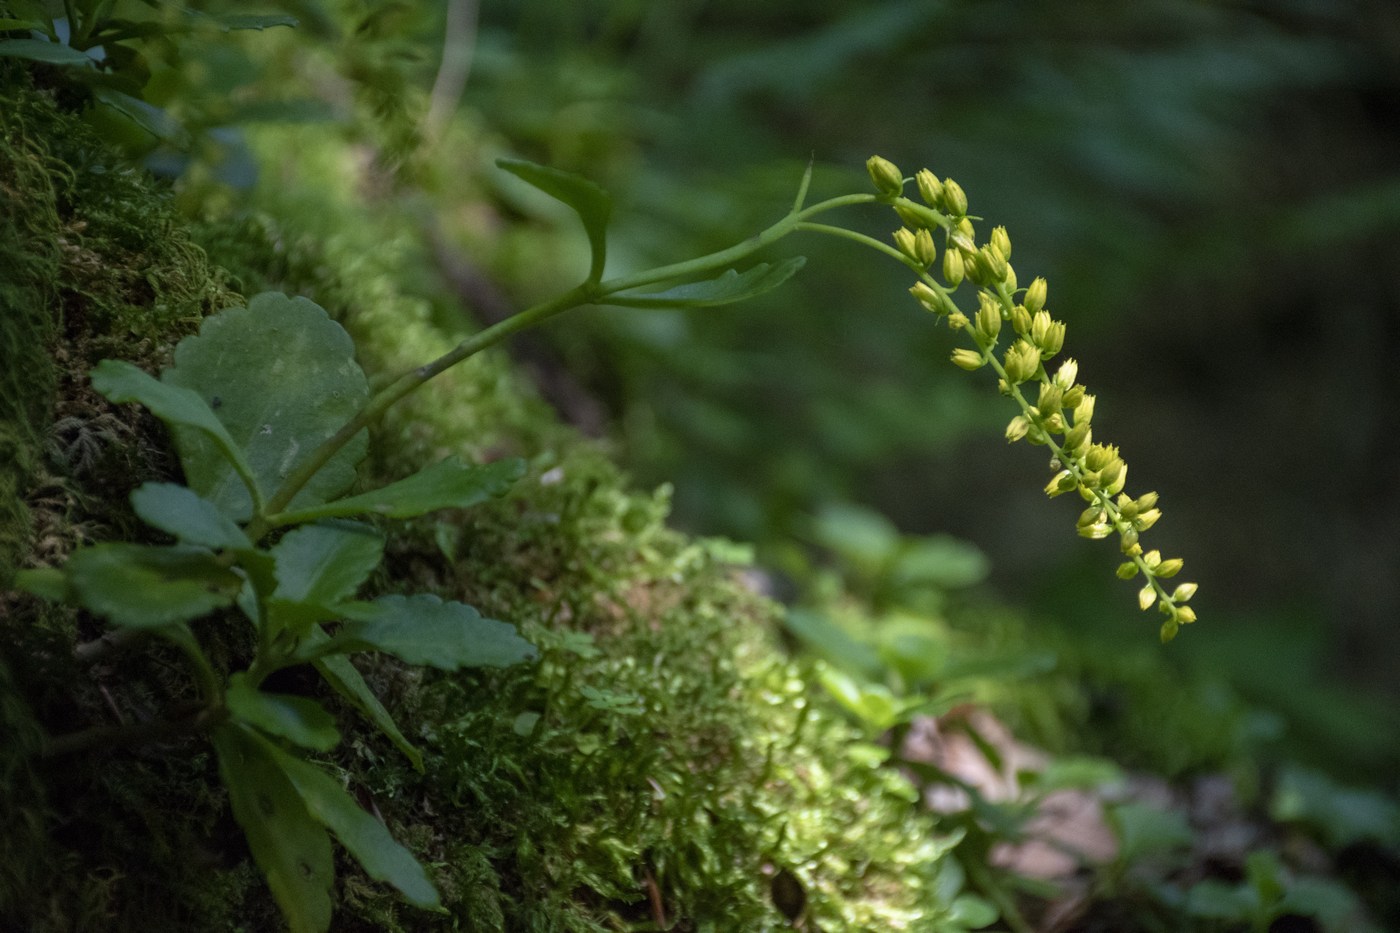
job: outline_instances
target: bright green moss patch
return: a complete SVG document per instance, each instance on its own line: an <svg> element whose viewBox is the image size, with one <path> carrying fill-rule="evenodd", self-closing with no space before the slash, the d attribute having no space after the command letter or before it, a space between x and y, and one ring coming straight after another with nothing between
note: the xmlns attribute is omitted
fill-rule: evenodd
<svg viewBox="0 0 1400 933"><path fill-rule="evenodd" d="M376 590L454 595L519 626L542 650L540 663L498 672L448 677L381 662L365 672L428 762L422 775L384 738L347 713L335 761L349 791L431 868L449 914L419 912L345 862L338 867L336 930L604 931L657 928L721 931L779 929L804 912L824 930L925 929L940 908L929 886L940 852L932 822L910 814L914 791L826 709L812 704L799 672L770 643L774 607L748 590L715 548L666 529L667 494L636 494L597 448L577 441L524 386L503 354L488 353L453 371L392 413L376 434L367 470L383 481L450 453L480 460L523 453L534 467L509 497L465 513L433 515L394 535ZM0 862L0 915L28 930L280 930L282 921L231 817L203 735L46 761L33 756L41 735L157 716L189 699L194 686L172 650L146 646L90 666L73 661L74 645L103 631L89 619L8 596L2 610L9 677L0 682L0 715L10 742L0 764L7 840ZM7 396L36 475L14 473L33 506L28 562L51 563L81 542L133 534L124 496L139 480L172 473L165 434L151 419L105 405L88 390L85 373L103 355L123 356L156 370L179 338L235 296L148 179L115 163L45 99L14 91L32 117L23 147L7 136L11 196L49 225L17 242L28 326L57 366L51 388ZM264 190L256 213L206 221L198 239L244 291L276 286L315 297L348 327L372 380L421 362L461 339L470 326L431 268L421 233L407 212L359 207L352 175L331 173L293 198ZM200 623L198 635L217 665L232 666L249 648L215 617ZM275 687L324 697L316 679L290 670ZM335 161L334 143L307 154Z"/></svg>

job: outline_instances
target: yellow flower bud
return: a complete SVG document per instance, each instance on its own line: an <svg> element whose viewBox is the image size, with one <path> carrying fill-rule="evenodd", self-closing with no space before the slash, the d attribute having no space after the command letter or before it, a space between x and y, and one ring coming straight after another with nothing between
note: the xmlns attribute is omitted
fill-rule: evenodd
<svg viewBox="0 0 1400 933"><path fill-rule="evenodd" d="M1019 384L1035 376L1039 366L1040 357L1036 348L1023 339L1018 341L1007 350L1003 363L1008 380L1014 385Z"/></svg>
<svg viewBox="0 0 1400 933"><path fill-rule="evenodd" d="M1093 416L1095 405L1095 396L1086 393L1080 402L1075 408L1073 413L1075 425L1083 424L1088 425L1091 421Z"/></svg>
<svg viewBox="0 0 1400 933"><path fill-rule="evenodd" d="M1183 560L1179 558L1175 558L1162 561L1159 565L1154 568L1155 573L1159 578L1168 579L1175 576L1182 568L1184 564Z"/></svg>
<svg viewBox="0 0 1400 933"><path fill-rule="evenodd" d="M1059 321L1055 321L1051 325L1044 339L1038 342L1042 358L1049 359L1055 356L1062 348L1066 330L1066 323Z"/></svg>
<svg viewBox="0 0 1400 933"><path fill-rule="evenodd" d="M963 329L969 325L969 320L966 315L959 311L953 311L948 316L948 323L951 329L958 330Z"/></svg>
<svg viewBox="0 0 1400 933"><path fill-rule="evenodd" d="M1161 627L1159 635L1160 641L1164 644L1171 641L1176 635L1178 631L1178 623L1175 617L1164 622Z"/></svg>
<svg viewBox="0 0 1400 933"><path fill-rule="evenodd" d="M1155 549L1145 553L1143 556L1143 562L1149 570L1155 570L1160 564L1161 560L1160 551Z"/></svg>
<svg viewBox="0 0 1400 933"><path fill-rule="evenodd" d="M1100 540L1109 536L1112 532L1111 526L1105 523L1101 523L1084 527L1078 528L1078 534L1082 537L1092 540Z"/></svg>
<svg viewBox="0 0 1400 933"><path fill-rule="evenodd" d="M1120 493L1126 484L1128 470L1127 465L1120 460L1119 463L1121 468L1117 473L1116 477L1111 480L1106 482L1104 486L1104 492L1109 495L1114 495Z"/></svg>
<svg viewBox="0 0 1400 933"><path fill-rule="evenodd" d="M994 282L1002 282L1006 279L1008 267L1007 259L993 246L988 245L981 248L978 252L979 258L985 270L986 276Z"/></svg>
<svg viewBox="0 0 1400 933"><path fill-rule="evenodd" d="M1172 594L1172 598L1173 602L1182 603L1189 601L1194 595L1198 588L1197 583L1182 583L1175 588Z"/></svg>
<svg viewBox="0 0 1400 933"><path fill-rule="evenodd" d="M921 197L929 206L937 208L942 206L943 196L943 185L931 171L925 168L920 170L915 177L916 183Z"/></svg>
<svg viewBox="0 0 1400 933"><path fill-rule="evenodd" d="M1099 482L1111 496L1113 493L1111 488L1126 468L1124 461L1116 457L1099 472Z"/></svg>
<svg viewBox="0 0 1400 933"><path fill-rule="evenodd" d="M867 160L867 169L877 191L883 198L890 199L897 197L902 193L904 184L902 175L898 168L891 162L877 155Z"/></svg>
<svg viewBox="0 0 1400 933"><path fill-rule="evenodd" d="M946 313L943 303L943 298L936 290L921 280L908 290L915 297L926 310L937 313Z"/></svg>
<svg viewBox="0 0 1400 933"><path fill-rule="evenodd" d="M1138 595L1138 602L1140 609L1144 611L1150 608L1157 601L1157 594L1155 589L1150 582L1141 588Z"/></svg>
<svg viewBox="0 0 1400 933"><path fill-rule="evenodd" d="M896 246L903 255L909 259L917 261L915 253L916 248L915 243L915 235L909 228L901 228L893 233L893 239Z"/></svg>
<svg viewBox="0 0 1400 933"><path fill-rule="evenodd" d="M965 348L959 348L952 351L951 359L954 364L967 371L973 371L982 367L986 362L986 358L977 351Z"/></svg>
<svg viewBox="0 0 1400 933"><path fill-rule="evenodd" d="M1024 305L1017 305L1013 307L1011 315L1011 322L1016 333L1021 336L1026 336L1029 332L1031 327L1032 321L1030 314Z"/></svg>
<svg viewBox="0 0 1400 933"><path fill-rule="evenodd" d="M1135 550L1140 551L1138 544L1139 535L1135 530L1130 527L1120 532L1121 543L1120 541L1121 550L1126 554L1131 553Z"/></svg>
<svg viewBox="0 0 1400 933"><path fill-rule="evenodd" d="M1011 264L1007 262L1004 282L1010 294L1015 292L1017 285L1017 280L1015 271Z"/></svg>
<svg viewBox="0 0 1400 933"><path fill-rule="evenodd" d="M1064 407L1071 410L1077 409L1084 397L1086 389L1083 385L1075 385L1066 389L1064 397Z"/></svg>
<svg viewBox="0 0 1400 933"><path fill-rule="evenodd" d="M1053 412L1043 420L1043 425L1046 431L1053 434L1062 434L1065 430L1065 423L1061 412Z"/></svg>
<svg viewBox="0 0 1400 933"><path fill-rule="evenodd" d="M1196 614L1192 608L1188 606L1177 607L1175 618L1182 624L1190 624L1195 622L1197 618Z"/></svg>
<svg viewBox="0 0 1400 933"><path fill-rule="evenodd" d="M1004 260L1010 260L1012 253L1012 248L1008 233L1004 226L998 226L993 229L990 239L990 243L1000 254Z"/></svg>
<svg viewBox="0 0 1400 933"><path fill-rule="evenodd" d="M1120 564L1116 571L1116 575L1123 580L1131 580L1138 574L1139 570L1138 566L1135 562L1129 561Z"/></svg>
<svg viewBox="0 0 1400 933"><path fill-rule="evenodd" d="M1153 491L1143 495L1135 501L1139 511L1146 511L1154 508L1157 504L1159 497L1157 492Z"/></svg>
<svg viewBox="0 0 1400 933"><path fill-rule="evenodd" d="M1082 528L1092 525L1102 523L1104 516L1103 509L1097 505L1093 505L1085 509L1077 519L1077 527Z"/></svg>
<svg viewBox="0 0 1400 933"><path fill-rule="evenodd" d="M1063 393L1059 386L1052 383L1041 383L1039 392L1037 407L1042 416L1047 417L1060 411Z"/></svg>
<svg viewBox="0 0 1400 933"><path fill-rule="evenodd" d="M967 197L960 185L954 179L949 178L944 181L943 187L944 197L944 204L951 214L958 217L964 217L967 212Z"/></svg>
<svg viewBox="0 0 1400 933"><path fill-rule="evenodd" d="M936 257L936 246L931 233L927 228L921 228L916 232L915 241L914 259L926 269L932 265Z"/></svg>
<svg viewBox="0 0 1400 933"><path fill-rule="evenodd" d="M984 291L979 294L979 309L976 315L976 326L979 333L990 343L995 343L1002 326L1001 310L995 299Z"/></svg>
<svg viewBox="0 0 1400 933"><path fill-rule="evenodd" d="M1031 314L1041 311L1045 304L1048 286L1046 280L1042 277L1036 277L1025 292L1024 303Z"/></svg>
<svg viewBox="0 0 1400 933"><path fill-rule="evenodd" d="M1088 468L1096 472L1102 470L1117 457L1117 449L1111 445L1094 444L1086 454L1085 461Z"/></svg>
<svg viewBox="0 0 1400 933"><path fill-rule="evenodd" d="M1005 435L1008 442L1013 443L1025 437L1030 427L1030 421L1023 415L1017 415L1011 419L1005 431Z"/></svg>
<svg viewBox="0 0 1400 933"><path fill-rule="evenodd" d="M952 287L957 287L963 280L965 273L964 261L961 252L956 249L947 249L944 254L942 268L944 280Z"/></svg>
<svg viewBox="0 0 1400 933"><path fill-rule="evenodd" d="M1066 392L1075 384L1078 374L1078 365L1076 360L1068 357L1058 368L1053 378L1054 383Z"/></svg>
<svg viewBox="0 0 1400 933"><path fill-rule="evenodd" d="M1133 524L1140 532L1144 532L1151 528L1161 517L1161 510L1153 508L1142 512L1133 520Z"/></svg>
<svg viewBox="0 0 1400 933"><path fill-rule="evenodd" d="M1066 434L1063 445L1066 450L1072 453L1079 453L1091 440L1091 426L1087 423L1076 423Z"/></svg>
<svg viewBox="0 0 1400 933"><path fill-rule="evenodd" d="M1051 479L1044 488L1046 495L1051 498L1056 497L1072 490L1077 486L1077 480L1069 470L1062 470Z"/></svg>

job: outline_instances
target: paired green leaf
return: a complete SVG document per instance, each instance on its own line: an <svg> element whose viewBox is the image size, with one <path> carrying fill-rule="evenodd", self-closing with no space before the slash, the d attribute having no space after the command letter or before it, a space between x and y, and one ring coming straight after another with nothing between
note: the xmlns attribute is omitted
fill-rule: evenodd
<svg viewBox="0 0 1400 933"><path fill-rule="evenodd" d="M340 517L363 514L376 514L394 518L408 518L445 508L466 508L501 494L524 474L525 466L521 459L509 459L479 466L465 463L457 458L448 458L432 465L409 477L367 493L276 516L277 524L289 524L330 517Z"/></svg>
<svg viewBox="0 0 1400 933"><path fill-rule="evenodd" d="M391 654L411 664L424 665L450 671L465 667L506 667L532 659L537 655L534 646L520 636L513 625L482 617L474 608L459 602L445 602L433 595L419 594L411 596L390 595L365 603L346 604L340 607L349 620L326 644L313 647L314 657L326 654L379 651Z"/></svg>
<svg viewBox="0 0 1400 933"><path fill-rule="evenodd" d="M334 877L331 845L326 831L312 818L295 785L271 756L268 745L239 725L227 722L212 733L221 777L228 790L235 819L244 830L254 859L267 878L272 893L294 933L322 933L329 928L332 911L330 892Z"/></svg>
<svg viewBox="0 0 1400 933"><path fill-rule="evenodd" d="M321 704L308 698L264 692L250 685L245 674L236 674L231 677L225 699L225 704L232 715L243 722L302 746L319 751L328 751L339 742L340 736L333 717Z"/></svg>
<svg viewBox="0 0 1400 933"><path fill-rule="evenodd" d="M197 336L187 337L176 346L174 365L161 375L165 385L192 391L205 401L244 452L260 490L275 490L314 450L356 414L369 396L366 380L354 357L354 347L347 333L313 302L276 293L255 295L246 308L229 309L205 319ZM245 489L204 436L177 429L176 442L189 485L239 522L249 518L254 508ZM367 435L361 432L317 472L291 503L308 508L342 493L355 481L355 467L367 449Z"/></svg>
<svg viewBox="0 0 1400 933"><path fill-rule="evenodd" d="M371 877L393 885L415 906L432 909L440 906L438 893L423 867L410 852L395 840L382 823L359 807L334 778L319 768L284 752L269 743L266 748L270 756L292 783L312 818L330 830L341 844L356 858Z"/></svg>
<svg viewBox="0 0 1400 933"><path fill-rule="evenodd" d="M82 52L67 45L41 39L25 38L0 40L0 58L7 57L19 58L43 63L69 67L94 67L94 61ZM20 24L8 28L21 28Z"/></svg>
<svg viewBox="0 0 1400 933"><path fill-rule="evenodd" d="M534 187L569 206L579 215L588 238L592 254L588 282L601 281L606 262L606 230L612 210L612 201L607 192L594 182L579 175L523 160L497 159L497 165Z"/></svg>
<svg viewBox="0 0 1400 933"><path fill-rule="evenodd" d="M117 360L102 360L91 373L92 384L96 391L115 403L135 402L144 406L179 433L182 427L187 438L199 436L210 460L218 460L221 470L235 477L241 477L244 487L242 494L246 501L250 492L261 502L262 494L253 477L253 472L239 445L207 403L195 391L159 381L132 364Z"/></svg>
<svg viewBox="0 0 1400 933"><path fill-rule="evenodd" d="M619 306L642 308L697 308L718 306L744 301L778 288L794 275L805 263L805 257L793 257L774 264L760 263L742 273L731 269L712 279L679 285L657 292L624 292L607 296L600 303Z"/></svg>
<svg viewBox="0 0 1400 933"><path fill-rule="evenodd" d="M174 484L147 482L132 493L130 499L136 514L149 525L171 534L185 544L198 545L215 550L250 550L254 547L243 531L212 503L202 498L187 487Z"/></svg>
<svg viewBox="0 0 1400 933"><path fill-rule="evenodd" d="M205 549L180 546L166 548L120 543L108 543L80 549L71 556L65 569L69 589L80 604L120 626L150 628L196 618L232 602L243 584L242 578L218 562L214 555Z"/></svg>

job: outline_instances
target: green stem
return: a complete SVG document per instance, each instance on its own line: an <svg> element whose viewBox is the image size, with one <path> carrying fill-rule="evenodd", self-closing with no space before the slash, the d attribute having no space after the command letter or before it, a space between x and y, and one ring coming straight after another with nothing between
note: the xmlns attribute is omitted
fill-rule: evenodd
<svg viewBox="0 0 1400 933"><path fill-rule="evenodd" d="M515 333L579 305L603 303L608 295L652 284L693 277L722 268L765 247L801 228L830 233L838 229L806 224L807 218L841 207L877 202L875 195L855 194L829 199L801 210L790 212L775 224L734 246L698 258L600 282L588 281L553 299L520 312L464 340L452 350L433 361L400 376L379 392L348 422L322 444L284 481L246 530L255 542L283 521L282 513L301 489L348 442L379 419L389 407L440 373ZM868 238L861 239L869 245L884 246Z"/></svg>
<svg viewBox="0 0 1400 933"><path fill-rule="evenodd" d="M450 367L522 330L571 308L588 303L597 296L597 286L585 283L553 299L516 314L464 340L449 352L427 364L403 374L371 398L353 418L317 448L283 483L267 503L264 516L257 517L247 528L248 536L256 541L277 524L278 515L314 475L348 442L379 419L392 405Z"/></svg>
<svg viewBox="0 0 1400 933"><path fill-rule="evenodd" d="M206 730L216 724L223 712L221 708L212 708L199 703L179 708L180 717L172 720L161 720L127 726L99 727L57 737L45 741L40 752L41 757L52 758L81 752L96 748L112 749L151 742Z"/></svg>

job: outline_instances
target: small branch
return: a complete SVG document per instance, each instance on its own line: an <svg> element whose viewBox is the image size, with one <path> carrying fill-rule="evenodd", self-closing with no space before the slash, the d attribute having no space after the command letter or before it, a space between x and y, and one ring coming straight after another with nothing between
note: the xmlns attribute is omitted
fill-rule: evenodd
<svg viewBox="0 0 1400 933"><path fill-rule="evenodd" d="M430 96L429 108L423 123L423 137L430 146L437 142L460 100L471 69L476 38L478 6L475 0L449 0L447 6L441 62Z"/></svg>
<svg viewBox="0 0 1400 933"><path fill-rule="evenodd" d="M74 657L82 664L93 664L143 641L151 635L151 631L140 629L114 629L93 640L77 645L74 651Z"/></svg>
<svg viewBox="0 0 1400 933"><path fill-rule="evenodd" d="M176 708L175 712L184 717L172 720L161 720L126 726L99 727L68 734L45 740L39 756L48 759L100 748L107 751L204 731L215 725L223 710L196 704Z"/></svg>

